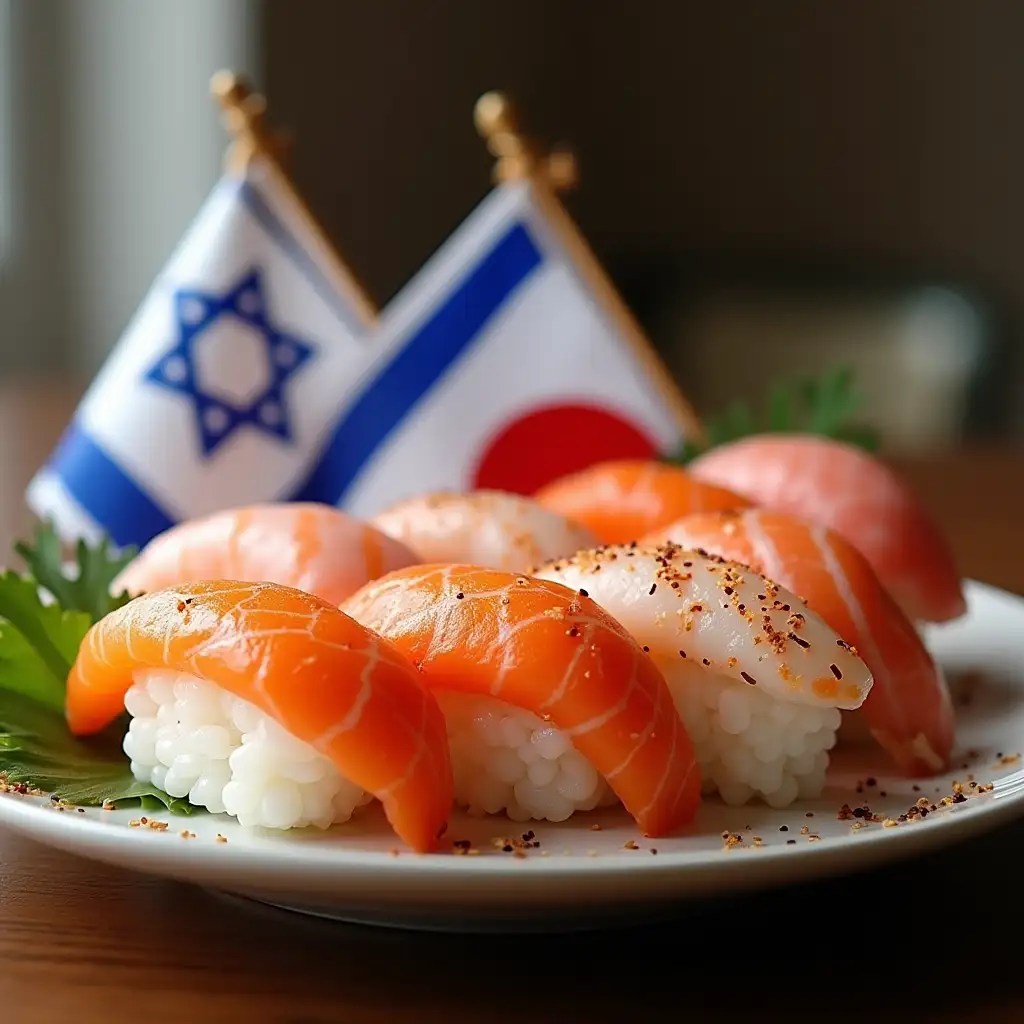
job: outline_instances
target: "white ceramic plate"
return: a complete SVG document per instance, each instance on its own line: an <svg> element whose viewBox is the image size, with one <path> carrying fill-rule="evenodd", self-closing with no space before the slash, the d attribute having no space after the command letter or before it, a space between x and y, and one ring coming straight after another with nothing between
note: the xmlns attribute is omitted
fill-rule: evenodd
<svg viewBox="0 0 1024 1024"><path fill-rule="evenodd" d="M455 818L446 839L468 841L475 854L416 855L403 851L378 812L325 833L252 834L222 816L151 816L169 825L165 831L130 824L137 812L55 811L45 800L7 794L0 797L0 823L45 844L131 870L148 872L303 911L365 923L455 930L568 929L592 926L625 916L647 917L688 900L857 870L952 843L1024 813L1024 721L1024 599L972 581L968 586L969 614L961 622L928 630L927 641L945 668L955 690L971 699L958 708L958 753L952 774L920 784L888 775L882 758L863 748L837 752L824 797L779 811L760 806L737 809L707 799L689 836L645 841L625 812L609 811L560 825L535 822L528 849L503 849L502 837L521 839L525 827L502 819ZM896 820L923 796L935 802L952 793L954 779L967 783L970 774L979 784L995 783L992 791L892 827L874 822L856 830L836 813L844 803L856 807L866 801L875 814ZM739 845L725 846L723 831L742 837Z"/></svg>

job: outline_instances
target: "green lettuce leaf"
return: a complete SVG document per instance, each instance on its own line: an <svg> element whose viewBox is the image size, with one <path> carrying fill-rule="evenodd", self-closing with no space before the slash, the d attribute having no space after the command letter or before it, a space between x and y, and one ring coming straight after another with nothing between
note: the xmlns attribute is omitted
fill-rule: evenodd
<svg viewBox="0 0 1024 1024"><path fill-rule="evenodd" d="M137 781L131 773L128 759L119 747L128 723L123 719L99 736L83 740L72 737L62 717L35 700L7 689L0 689L0 773L9 784L23 783L72 804L97 807L107 802L117 807L134 805L153 810L166 808L174 813L190 814L197 810L185 800L172 798L153 785Z"/></svg>
<svg viewBox="0 0 1024 1024"><path fill-rule="evenodd" d="M31 571L26 577L10 571L0 574L0 776L9 784L23 784L79 806L135 806L153 810L165 808L174 813L189 814L197 812L186 800L172 798L155 786L135 780L121 745L129 717L124 716L101 736L77 739L68 730L64 715L66 680L85 636L93 624L128 601L128 594L110 596L111 583L132 555L114 551L106 540L94 546L79 543L74 569L65 569L59 539L48 524L37 528L33 544L14 545ZM52 600L44 601L40 590L48 592Z"/></svg>

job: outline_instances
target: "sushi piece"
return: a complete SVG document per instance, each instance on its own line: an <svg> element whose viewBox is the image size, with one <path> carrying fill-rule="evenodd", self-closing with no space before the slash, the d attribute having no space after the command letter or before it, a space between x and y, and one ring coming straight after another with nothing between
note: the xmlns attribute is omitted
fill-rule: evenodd
<svg viewBox="0 0 1024 1024"><path fill-rule="evenodd" d="M221 578L273 582L311 593L335 606L368 581L419 560L406 546L371 526L332 507L314 503L278 503L231 509L180 523L154 538L113 582L115 593L125 590L134 595L198 579Z"/></svg>
<svg viewBox="0 0 1024 1024"><path fill-rule="evenodd" d="M398 571L366 587L346 602L343 608L363 624L385 636L420 668L447 718L452 754L456 802L477 814L506 812L513 820L544 819L561 822L577 812L621 802L648 836L667 835L692 819L699 802L700 782L691 744L657 666L622 626L584 594L555 583L469 565L436 565Z"/></svg>
<svg viewBox="0 0 1024 1024"><path fill-rule="evenodd" d="M535 498L541 505L583 524L593 532L601 543L624 543L633 541L653 530L694 512L747 507L751 502L730 491L697 481L681 468L657 461L619 460L600 463L555 481L538 491Z"/></svg>
<svg viewBox="0 0 1024 1024"><path fill-rule="evenodd" d="M866 722L871 734L906 774L930 775L947 767L954 740L954 713L944 677L912 624L882 586L865 558L839 535L830 530L784 514L750 509L737 513L712 513L687 517L658 532L658 537L685 547L701 549L746 564L800 595L839 635L854 646L871 671L875 683L861 709L851 715Z"/></svg>
<svg viewBox="0 0 1024 1024"><path fill-rule="evenodd" d="M746 567L674 545L651 547L620 545L596 549L536 570L535 576L586 591L642 644L665 678L694 745L706 793L716 791L726 803L737 806L759 797L775 809L821 793L841 716L840 710L860 707L871 689L871 672L844 640L795 595Z"/></svg>
<svg viewBox="0 0 1024 1024"><path fill-rule="evenodd" d="M881 581L912 620L938 623L954 619L966 613L966 601L951 551L928 511L895 473L876 458L851 445L826 438L804 435L775 435L748 438L713 449L696 459L689 468L693 476L706 484L730 488L754 504L807 519L837 532L862 552Z"/></svg>
<svg viewBox="0 0 1024 1024"><path fill-rule="evenodd" d="M431 850L444 830L452 805L452 778L444 718L417 671L392 645L319 598L281 585L222 580L190 583L140 596L102 619L87 633L68 679L65 716L74 735L94 734L112 723L126 708L132 719L123 743L134 775L198 806L235 816L242 825L282 829L347 821L358 807L376 796L398 836L417 852Z"/></svg>
<svg viewBox="0 0 1024 1024"><path fill-rule="evenodd" d="M371 521L376 528L415 551L421 563L466 563L515 572L524 571L529 565L552 558L564 556L598 542L589 530L557 513L544 508L528 497L497 491L486 490L467 493L440 492L405 500L376 515Z"/></svg>

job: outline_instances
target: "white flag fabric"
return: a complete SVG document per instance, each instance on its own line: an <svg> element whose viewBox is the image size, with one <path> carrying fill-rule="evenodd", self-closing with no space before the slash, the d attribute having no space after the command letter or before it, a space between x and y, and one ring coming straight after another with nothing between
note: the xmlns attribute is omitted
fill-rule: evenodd
<svg viewBox="0 0 1024 1024"><path fill-rule="evenodd" d="M334 503L358 515L371 515L395 500L432 490L488 487L528 493L557 476L610 457L653 457L677 448L688 429L688 411L656 358L624 321L607 284L594 280L595 262L552 216L551 202L528 180L496 187L385 311L374 345L379 355L351 404L339 407L339 417L311 474L292 497Z"/></svg>
<svg viewBox="0 0 1024 1024"><path fill-rule="evenodd" d="M372 346L374 311L333 253L277 168L257 156L242 175L226 175L211 194L88 391L53 455L31 484L26 499L37 516L51 518L65 539L108 534L117 545L142 544L178 521L229 506L286 498L309 476L327 434L358 385Z"/></svg>

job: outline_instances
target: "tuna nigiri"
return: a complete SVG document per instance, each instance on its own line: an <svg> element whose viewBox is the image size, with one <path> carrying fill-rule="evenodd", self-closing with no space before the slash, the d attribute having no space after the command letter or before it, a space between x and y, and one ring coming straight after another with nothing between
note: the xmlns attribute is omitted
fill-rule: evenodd
<svg viewBox="0 0 1024 1024"><path fill-rule="evenodd" d="M657 461L619 460L600 463L584 470L559 479L539 490L535 496L541 505L583 524L593 532L601 543L626 543L690 513L747 507L750 502L729 490L699 482L691 477L681 468Z"/></svg>
<svg viewBox="0 0 1024 1024"><path fill-rule="evenodd" d="M506 813L514 819L565 820L575 812L620 800L647 835L668 835L693 817L699 802L700 779L690 742L659 670L628 632L585 594L553 583L467 565L437 565L399 571L366 587L346 602L343 608L363 624L385 636L420 668L446 715L452 747L456 802L476 813Z"/></svg>
<svg viewBox="0 0 1024 1024"><path fill-rule="evenodd" d="M965 597L950 549L928 511L890 468L857 447L830 439L806 435L773 435L748 438L713 449L696 459L689 467L693 476L706 484L729 488L759 506L801 517L832 529L861 551L883 584L913 621L944 622L966 613Z"/></svg>
<svg viewBox="0 0 1024 1024"><path fill-rule="evenodd" d="M871 672L844 640L795 595L746 567L673 545L650 547L623 545L596 549L536 570L536 576L585 591L634 635L662 671L694 745L706 792L717 790L724 802L738 806L757 796L776 809L821 793L842 710L860 707L872 686Z"/></svg>
<svg viewBox="0 0 1024 1024"><path fill-rule="evenodd" d="M226 510L178 524L154 538L114 581L115 592L125 590L135 595L192 580L218 578L274 582L311 593L335 605L370 580L418 561L416 555L400 542L331 506L313 503L279 503Z"/></svg>
<svg viewBox="0 0 1024 1024"><path fill-rule="evenodd" d="M358 806L378 797L396 833L415 851L431 850L444 829L453 803L450 758L442 712L415 669L396 648L326 602L305 593L279 585L221 580L191 583L141 596L103 618L87 633L67 682L66 716L74 735L100 732L126 709L132 717L123 745L135 776L206 809L235 816L241 824L279 829L347 821Z"/></svg>
<svg viewBox="0 0 1024 1024"><path fill-rule="evenodd" d="M758 510L748 510L738 513L715 513L688 517L658 532L657 537L688 547L696 547L746 564L804 597L811 608L857 650L871 671L875 683L861 711L874 736L905 773L916 775L935 773L946 766L954 742L954 715L945 680L915 629L878 580L865 558L837 533L787 515Z"/></svg>
<svg viewBox="0 0 1024 1024"><path fill-rule="evenodd" d="M531 564L569 554L583 547L591 546L598 541L588 529L538 504L530 498L498 491L478 491L468 493L442 492L405 500L376 515L371 521L377 528L413 550L421 563L468 563L515 572L522 572Z"/></svg>

